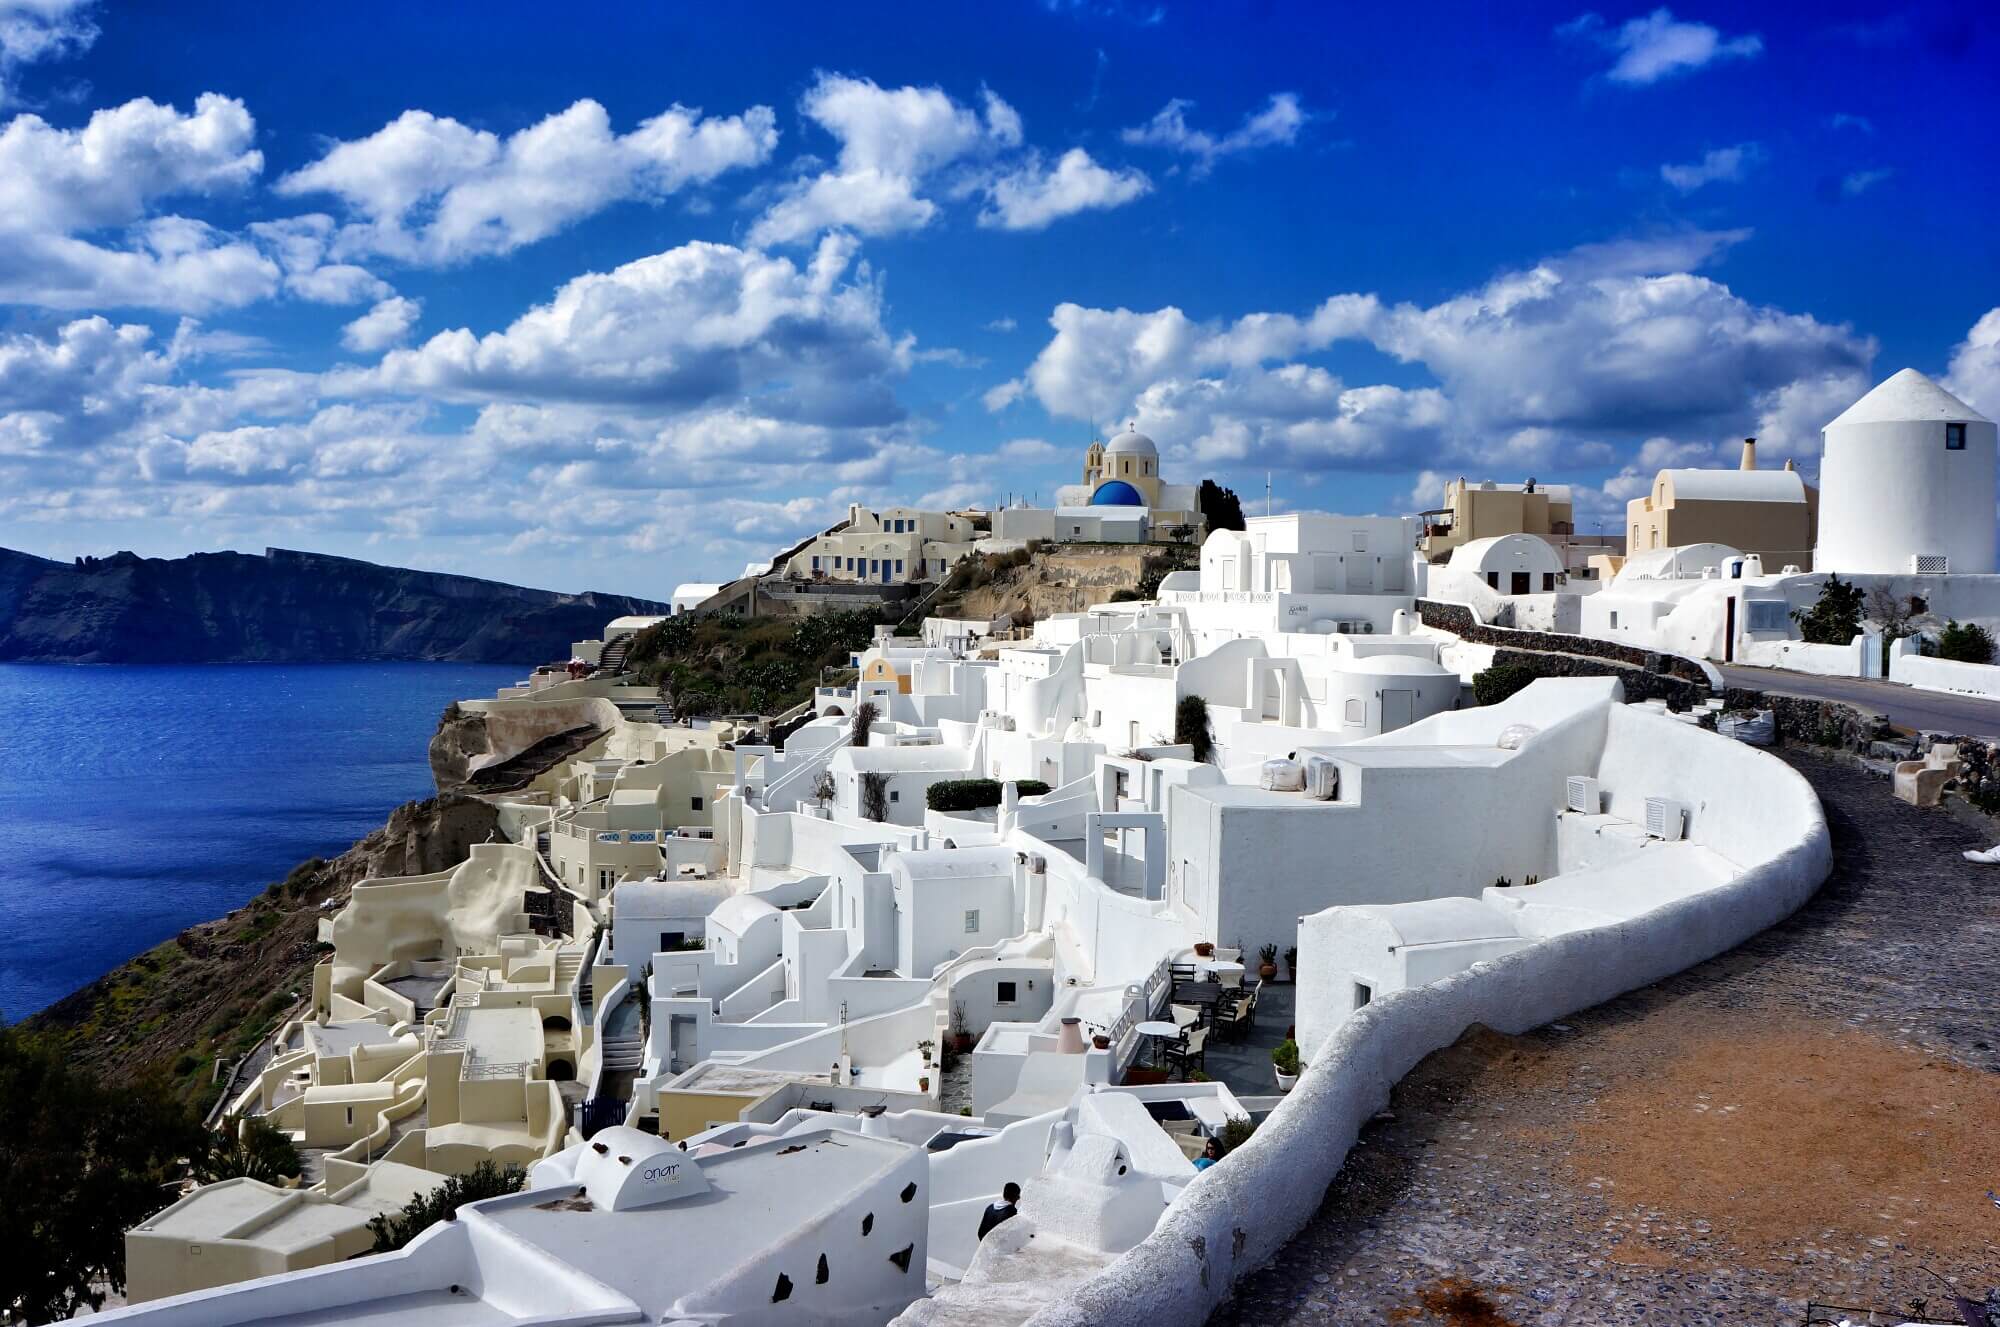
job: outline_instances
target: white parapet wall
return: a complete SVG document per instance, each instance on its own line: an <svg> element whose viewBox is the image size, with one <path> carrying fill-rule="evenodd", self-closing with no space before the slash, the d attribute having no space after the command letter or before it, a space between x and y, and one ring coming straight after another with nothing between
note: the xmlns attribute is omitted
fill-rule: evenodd
<svg viewBox="0 0 2000 1327"><path fill-rule="evenodd" d="M1290 1095L1247 1143L1184 1189L1148 1238L1031 1319L1031 1327L1198 1327L1230 1293L1237 1279L1270 1261L1311 1218L1365 1123L1387 1103L1390 1089L1427 1054L1452 1044L1475 1022L1517 1034L1672 975L1725 951L1788 916L1813 894L1830 871L1831 854L1824 816L1808 783L1776 758L1682 724L1619 706L1610 715L1604 764L1614 770L1644 767L1651 793L1709 808L1719 845L1744 870L1733 881L1627 921L1546 940L1428 985L1402 990L1374 1001L1340 1025Z"/></svg>
<svg viewBox="0 0 2000 1327"><path fill-rule="evenodd" d="M1891 681L1923 689L1947 692L1989 699L2000 699L2000 666L1953 661L1898 651L1891 655Z"/></svg>

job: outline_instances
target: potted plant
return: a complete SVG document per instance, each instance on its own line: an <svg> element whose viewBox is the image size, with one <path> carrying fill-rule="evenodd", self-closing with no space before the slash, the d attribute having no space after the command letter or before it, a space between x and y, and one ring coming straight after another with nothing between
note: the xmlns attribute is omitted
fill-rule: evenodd
<svg viewBox="0 0 2000 1327"><path fill-rule="evenodd" d="M1275 979L1278 970L1277 965L1278 949L1275 943L1267 943L1259 948L1259 976L1261 980L1268 981Z"/></svg>
<svg viewBox="0 0 2000 1327"><path fill-rule="evenodd" d="M935 1049L935 1044L932 1040L926 1039L917 1044L925 1066L930 1067Z"/></svg>
<svg viewBox="0 0 2000 1327"><path fill-rule="evenodd" d="M1296 983L1296 979L1298 948L1294 945L1287 948L1284 952L1284 959L1286 967L1287 981Z"/></svg>
<svg viewBox="0 0 2000 1327"><path fill-rule="evenodd" d="M920 1076L919 1083L919 1088L922 1093L929 1093L931 1085L931 1080L928 1075Z"/></svg>
<svg viewBox="0 0 2000 1327"><path fill-rule="evenodd" d="M1094 1049L1103 1050L1108 1050L1111 1044L1109 1036L1104 1033L1095 1033L1092 1038Z"/></svg>
<svg viewBox="0 0 2000 1327"><path fill-rule="evenodd" d="M1296 1083L1300 1072L1299 1050L1295 1040L1287 1039L1271 1051L1277 1085L1281 1093L1288 1093Z"/></svg>
<svg viewBox="0 0 2000 1327"><path fill-rule="evenodd" d="M1209 941L1198 942L1193 946L1194 952L1198 957L1207 958L1213 955L1215 947L1214 943Z"/></svg>

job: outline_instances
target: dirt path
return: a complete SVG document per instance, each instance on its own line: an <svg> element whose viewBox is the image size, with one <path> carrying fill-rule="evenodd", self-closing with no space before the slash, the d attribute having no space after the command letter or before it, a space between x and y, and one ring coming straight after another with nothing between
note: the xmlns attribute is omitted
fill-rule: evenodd
<svg viewBox="0 0 2000 1327"><path fill-rule="evenodd" d="M1517 1038L1481 1031L1427 1060L1398 1088L1389 1117L1370 1127L1310 1226L1214 1316L1213 1323L1449 1324L1470 1327L1649 1322L1696 1325L1803 1324L1807 1301L1888 1310L1922 1297L1941 1309L1941 1289L1919 1263L1981 1287L2000 1283L2000 1210L1986 1193L2000 1188L2000 869L1970 867L1957 856L1980 832L1942 812L1921 812L1892 800L1882 779L1800 754L1788 757L1818 787L1834 836L1836 874L1800 914L1725 956L1579 1016Z"/></svg>

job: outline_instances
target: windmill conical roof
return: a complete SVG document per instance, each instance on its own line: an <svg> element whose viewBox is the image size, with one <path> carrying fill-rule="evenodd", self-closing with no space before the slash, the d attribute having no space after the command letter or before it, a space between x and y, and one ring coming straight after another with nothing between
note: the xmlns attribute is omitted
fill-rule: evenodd
<svg viewBox="0 0 2000 1327"><path fill-rule="evenodd" d="M1905 368L1882 382L1852 405L1828 426L1919 421L1947 421L1988 422L1985 417L1922 373L1912 368Z"/></svg>

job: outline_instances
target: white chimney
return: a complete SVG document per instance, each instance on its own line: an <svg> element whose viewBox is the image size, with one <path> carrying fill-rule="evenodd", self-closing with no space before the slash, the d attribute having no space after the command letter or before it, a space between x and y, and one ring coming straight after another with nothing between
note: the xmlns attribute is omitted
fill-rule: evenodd
<svg viewBox="0 0 2000 1327"><path fill-rule="evenodd" d="M1740 468L1745 471L1753 471L1757 469L1756 458L1756 439L1752 437L1746 437L1743 442L1742 454Z"/></svg>

